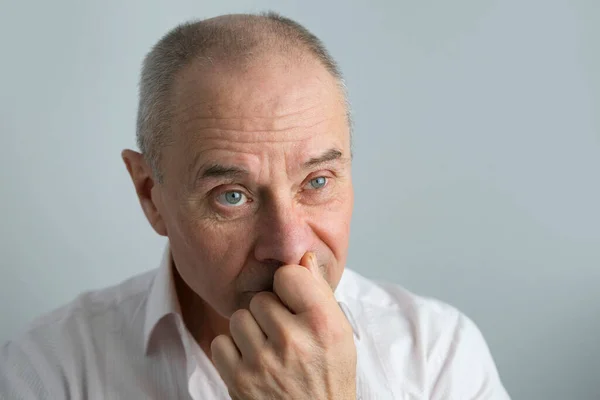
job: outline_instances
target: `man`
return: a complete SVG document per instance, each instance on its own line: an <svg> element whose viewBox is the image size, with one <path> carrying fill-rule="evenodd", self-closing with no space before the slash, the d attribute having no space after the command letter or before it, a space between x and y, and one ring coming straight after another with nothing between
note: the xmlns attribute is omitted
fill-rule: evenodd
<svg viewBox="0 0 600 400"><path fill-rule="evenodd" d="M471 321L450 306L412 294L393 284L377 284L345 268L353 199L349 113L340 72L320 41L297 23L274 14L223 16L177 27L160 40L146 58L142 70L137 134L141 153L127 150L122 154L144 213L155 232L170 239L160 268L108 289L82 295L76 301L40 319L20 338L5 345L0 356L0 397L10 399L148 399L459 399L508 399L482 335Z"/></svg>

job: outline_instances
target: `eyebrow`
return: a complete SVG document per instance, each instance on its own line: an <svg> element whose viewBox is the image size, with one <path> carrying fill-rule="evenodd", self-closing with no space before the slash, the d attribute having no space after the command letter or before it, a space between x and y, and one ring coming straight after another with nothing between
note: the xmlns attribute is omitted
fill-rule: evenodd
<svg viewBox="0 0 600 400"><path fill-rule="evenodd" d="M340 150L333 148L327 151L320 156L312 158L303 164L303 169L309 169L313 168L338 160L342 158L343 154Z"/></svg>
<svg viewBox="0 0 600 400"><path fill-rule="evenodd" d="M231 179L240 177L241 176L249 175L249 171L243 168L235 166L228 166L217 164L213 164L202 171L198 176L198 180L203 180L211 178L227 178Z"/></svg>
<svg viewBox="0 0 600 400"><path fill-rule="evenodd" d="M218 164L213 164L199 172L196 181L200 181L212 178L233 179L249 175L249 171L247 169L237 166L230 166ZM311 169L337 160L342 159L343 153L337 149L333 148L324 153L320 156L312 158L302 165L303 169Z"/></svg>

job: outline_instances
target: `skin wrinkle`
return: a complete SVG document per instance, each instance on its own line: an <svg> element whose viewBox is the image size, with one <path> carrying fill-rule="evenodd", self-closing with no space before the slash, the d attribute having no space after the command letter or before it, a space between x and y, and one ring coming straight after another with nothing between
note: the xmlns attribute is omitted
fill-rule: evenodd
<svg viewBox="0 0 600 400"><path fill-rule="evenodd" d="M226 89L227 85L231 85L233 79L231 75L218 70L214 73L216 80L208 84L191 72L196 72L199 76L210 75L212 72L198 71L198 66L193 64L183 70L179 82L175 84L175 92L179 87L197 84L204 89L205 95L198 97L197 93L189 93L190 99L184 94L180 96L175 109L174 119L181 128L186 129L191 125L203 120L207 121L207 125L195 126L199 129L212 126L209 121L231 120L249 124L254 120L272 121L271 127L259 129L238 125L237 129L230 126L220 126L221 130L255 131L260 132L273 131L282 132L293 127L285 126L286 120L293 119L299 115L305 115L308 120L316 113L321 112L318 105L310 105L297 109L288 110L294 103L306 101L306 88L325 86L326 80L320 74L315 74L309 77L308 81L295 82L294 87L300 89L294 95L294 99L291 104L275 101L275 104L259 102L251 112L251 117L244 112L240 113L239 106L231 110L231 91ZM264 79L274 78L276 80L281 80L281 72L269 71L276 68L265 68L261 64L240 74L240 79L245 80L257 74ZM344 99L334 82L333 89L339 96L340 102L344 103ZM257 89L245 89L241 87L240 97L246 95L248 91ZM315 100L319 101L323 95L322 90L316 93ZM204 107L211 111L207 116L201 112ZM308 65L318 65L315 60L309 60ZM346 116L346 110L342 109L342 114ZM288 66L286 62L285 67L286 73ZM209 97L209 101L202 97ZM278 124L285 125L281 128ZM231 114L239 115L231 117ZM318 125L318 121L312 125ZM298 128L305 126L301 124ZM281 57L277 55L271 57ZM263 111L258 111L257 107Z"/></svg>
<svg viewBox="0 0 600 400"><path fill-rule="evenodd" d="M222 124L219 128L213 127L204 127L197 129L198 134L205 131L217 133L214 137L224 136L221 134L230 132L233 133L260 134L271 133L288 133L290 137L295 131L302 129L310 129L323 124L327 121L325 120L321 121L318 121L310 125L304 126L300 125L292 127L277 128L263 129L250 129L228 128L222 126ZM261 141L270 142L277 142L277 139L267 140L269 139L261 139ZM302 138L298 138L297 140L302 140Z"/></svg>
<svg viewBox="0 0 600 400"><path fill-rule="evenodd" d="M193 185L197 184L201 181L215 182L222 181L231 181L247 179L250 174L250 169L240 165L235 165L219 164L212 162L207 162L197 167L190 170L196 169L195 178ZM305 172L313 171L319 169L333 168L338 164L344 164L351 161L344 157L341 151L337 149L330 149L322 155L310 159L304 163L303 168ZM198 162L198 156L195 161ZM207 169L207 165L210 165Z"/></svg>
<svg viewBox="0 0 600 400"><path fill-rule="evenodd" d="M175 119L179 124L181 129L186 130L192 125L198 132L208 130L254 133L277 132L281 132L292 131L296 129L309 128L313 128L325 122L326 119L316 121L311 121L313 119L311 113L316 115L316 107L310 107L305 110L272 116L260 116L252 115L252 117L245 116L227 117L204 116L196 114L188 118L183 118L179 115L175 115ZM296 124L292 126L286 125L286 120L292 120L301 114L306 121L310 121L310 125L302 124ZM188 106L189 111L194 111L201 106ZM256 125L265 127L260 129L247 127ZM205 121L205 124L197 124L201 121ZM223 125L223 122L231 122L228 124ZM304 122L302 120L293 122ZM258 121L258 124L252 123Z"/></svg>
<svg viewBox="0 0 600 400"><path fill-rule="evenodd" d="M162 169L163 159L162 148L171 144L174 134L170 128L175 125L170 112L173 108L173 82L177 82L185 74L188 79L203 80L207 74L219 74L226 78L241 74L251 75L255 69L263 74L270 69L265 68L264 60L268 58L270 66L279 68L284 75L301 65L316 64L328 73L311 76L325 86L333 78L335 89L344 104L346 117L351 126L350 109L344 82L338 67L321 42L308 31L293 21L272 13L261 15L236 15L214 18L182 24L163 37L146 57L142 71L140 104L137 122L137 140L141 150L146 155L158 181L162 182L164 178ZM225 85L212 85L228 98ZM193 73L187 73L186 69L194 69Z"/></svg>
<svg viewBox="0 0 600 400"><path fill-rule="evenodd" d="M211 148L213 151L217 147L198 150L193 163L189 167L188 171L196 177L204 165L197 166L200 159L202 159L205 153L210 153ZM202 136L198 135L192 142L201 141L206 141L210 139L218 144L224 142L222 146L226 147L229 144L227 139L222 139L220 134L217 140L215 136ZM288 142L292 142L289 137L284 137L270 141L260 138L260 144L271 143L281 143L284 139ZM237 136L236 141L251 143L254 141L251 139L258 135L250 135L247 141L240 140L240 138L245 137L241 134ZM197 181L197 177L189 182L186 186L192 189ZM351 154L350 157L342 157L342 162L349 163L351 159ZM303 137L299 137L296 141L300 142L306 139ZM288 171L289 167L285 167ZM276 137L278 135L272 135ZM210 161L206 162L210 164ZM195 173L192 171L198 171ZM335 147L339 149L340 147Z"/></svg>
<svg viewBox="0 0 600 400"><path fill-rule="evenodd" d="M252 115L250 119L272 119L279 118L292 117L303 114L316 109L316 107L308 107L308 108L291 112L273 115L264 116L256 115ZM213 116L214 112L213 110L210 114L210 116L198 115L192 116L198 119L208 119L217 121L232 120L242 120L245 116L235 116L229 117L223 116L219 117L217 116ZM199 102L198 105L206 105L211 109L218 109L219 105L218 103L210 102ZM189 105L186 110L181 110L180 114L185 115L195 107L195 105ZM180 122L184 123L187 121L182 121Z"/></svg>

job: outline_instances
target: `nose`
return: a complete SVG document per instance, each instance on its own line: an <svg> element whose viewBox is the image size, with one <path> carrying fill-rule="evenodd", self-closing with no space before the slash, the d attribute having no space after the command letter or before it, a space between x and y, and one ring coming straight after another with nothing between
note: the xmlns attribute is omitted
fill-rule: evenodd
<svg viewBox="0 0 600 400"><path fill-rule="evenodd" d="M314 235L302 207L291 202L279 199L261 211L258 226L258 236L254 251L255 257L259 262L278 266L290 264L299 264L301 259L305 252L311 250L314 243Z"/></svg>

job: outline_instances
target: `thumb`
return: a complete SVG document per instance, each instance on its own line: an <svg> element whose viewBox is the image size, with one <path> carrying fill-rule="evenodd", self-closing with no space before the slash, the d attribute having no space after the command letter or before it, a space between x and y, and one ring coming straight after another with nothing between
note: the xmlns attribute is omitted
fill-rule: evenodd
<svg viewBox="0 0 600 400"><path fill-rule="evenodd" d="M305 253L300 262L300 264L308 269L316 279L322 279L322 277L319 269L318 264L317 258L315 253L310 251Z"/></svg>

